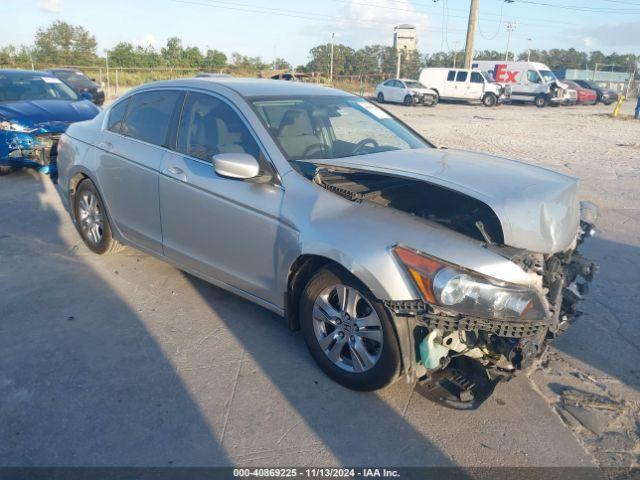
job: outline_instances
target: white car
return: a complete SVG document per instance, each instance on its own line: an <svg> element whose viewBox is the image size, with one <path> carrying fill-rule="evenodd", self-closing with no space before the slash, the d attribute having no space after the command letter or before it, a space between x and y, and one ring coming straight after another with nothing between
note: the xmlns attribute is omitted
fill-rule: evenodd
<svg viewBox="0 0 640 480"><path fill-rule="evenodd" d="M439 99L437 92L426 87L417 80L407 79L390 79L379 84L376 88L376 98L379 103L388 102L397 103L401 103L408 107L417 104L423 104L429 106L434 106L438 103Z"/></svg>

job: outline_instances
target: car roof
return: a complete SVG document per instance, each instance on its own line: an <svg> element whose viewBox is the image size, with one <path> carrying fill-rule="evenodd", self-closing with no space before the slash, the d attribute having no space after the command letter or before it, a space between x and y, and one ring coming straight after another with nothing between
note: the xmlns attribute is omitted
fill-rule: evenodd
<svg viewBox="0 0 640 480"><path fill-rule="evenodd" d="M214 91L216 86L222 86L234 91L244 97L314 95L329 95L352 96L348 92L316 84L281 80L228 77L199 77L155 82L144 85L134 91L139 91L156 87L172 87L209 89Z"/></svg>
<svg viewBox="0 0 640 480"><path fill-rule="evenodd" d="M10 76L43 76L52 77L52 73L45 71L23 70L17 69L0 69L0 74Z"/></svg>

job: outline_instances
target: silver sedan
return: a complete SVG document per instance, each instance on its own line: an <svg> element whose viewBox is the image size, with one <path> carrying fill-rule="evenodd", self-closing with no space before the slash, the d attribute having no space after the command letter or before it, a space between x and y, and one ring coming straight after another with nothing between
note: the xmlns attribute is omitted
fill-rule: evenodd
<svg viewBox="0 0 640 480"><path fill-rule="evenodd" d="M60 141L58 154L59 188L83 240L95 254L113 253L126 244L168 261L181 269L285 316L291 329L301 329L312 356L329 377L350 388L364 390L380 389L403 375L422 386L425 394L456 408L473 408L489 395L498 381L526 368L543 351L545 342L566 328L596 267L577 253L576 248L593 230L596 208L578 201L576 179L519 162L465 151L438 148L384 110L362 98L341 91L303 83L227 78L179 80L149 84L132 90L92 120L72 125Z"/></svg>

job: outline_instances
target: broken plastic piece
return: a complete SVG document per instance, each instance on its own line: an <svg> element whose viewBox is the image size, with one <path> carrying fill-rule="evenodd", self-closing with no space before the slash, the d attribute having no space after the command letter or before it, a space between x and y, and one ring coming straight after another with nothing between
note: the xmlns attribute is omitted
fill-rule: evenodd
<svg viewBox="0 0 640 480"><path fill-rule="evenodd" d="M449 350L441 344L435 342L436 338L441 337L440 331L438 329L434 329L423 339L419 346L421 362L427 369L434 369L440 367L442 359L448 355Z"/></svg>
<svg viewBox="0 0 640 480"><path fill-rule="evenodd" d="M492 379L486 369L478 362L465 357L457 357L452 359L450 364L446 369L433 372L423 379L419 380L415 387L416 391L426 398L448 408L459 410L472 410L478 408L493 392L496 386L504 377L498 376Z"/></svg>

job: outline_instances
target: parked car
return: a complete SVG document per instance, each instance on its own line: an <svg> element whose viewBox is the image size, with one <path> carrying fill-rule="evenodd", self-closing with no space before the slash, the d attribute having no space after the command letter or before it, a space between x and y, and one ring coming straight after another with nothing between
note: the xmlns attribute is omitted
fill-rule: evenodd
<svg viewBox="0 0 640 480"><path fill-rule="evenodd" d="M57 144L60 136L72 122L90 119L98 115L99 109L86 98L79 97L67 84L45 72L14 70L0 70L0 174L6 174L14 169L26 167L36 168L43 172L55 174L55 161L57 153Z"/></svg>
<svg viewBox="0 0 640 480"><path fill-rule="evenodd" d="M196 78L228 78L232 76L230 74L222 73L218 73L202 72L195 75Z"/></svg>
<svg viewBox="0 0 640 480"><path fill-rule="evenodd" d="M426 68L421 71L420 78L420 83L437 92L440 99L470 101L480 101L486 106L491 107L509 99L510 95L509 88L505 88L495 82L483 72L463 69L435 68Z"/></svg>
<svg viewBox="0 0 640 480"><path fill-rule="evenodd" d="M91 79L79 70L68 68L57 68L55 69L49 69L45 71L59 78L69 85L72 88L80 95L87 93L91 94L91 99L93 103L99 106L103 106L105 99L105 94L101 86L95 82L95 79Z"/></svg>
<svg viewBox="0 0 640 480"><path fill-rule="evenodd" d="M418 81L410 79L389 79L379 84L376 88L376 98L379 103L388 102L397 103L401 103L407 106L422 104L430 106L435 106L439 100L437 92L426 87Z"/></svg>
<svg viewBox="0 0 640 480"><path fill-rule="evenodd" d="M596 91L589 89L585 88L577 83L573 81L563 80L569 87L577 92L577 104L584 104L593 105L597 103L598 99L598 95Z"/></svg>
<svg viewBox="0 0 640 480"><path fill-rule="evenodd" d="M619 97L619 93L614 90L602 87L593 81L585 80L574 80L574 82L583 87L589 89L594 90L597 94L597 101L609 105L613 103L618 101Z"/></svg>
<svg viewBox="0 0 640 480"><path fill-rule="evenodd" d="M545 343L567 327L595 269L576 249L591 234L598 210L591 204L578 202L577 179L522 162L454 149L440 149L380 108L358 96L312 84L231 78L227 79L184 79L149 84L133 89L92 120L72 125L60 141L58 188L85 244L96 254L114 253L124 244L141 249L211 283L285 316L291 329L301 328L310 353L326 375L349 388L366 391L384 387L398 378L418 379L420 392L452 407L473 408L488 396L497 382L527 368L545 348Z"/></svg>
<svg viewBox="0 0 640 480"><path fill-rule="evenodd" d="M568 86L558 80L549 67L544 64L536 62L516 61L486 60L488 61L474 61L472 66L479 69L491 71L496 82L505 86L511 86L511 100L522 102L531 102L541 108L547 105L554 105L572 103L573 97L577 98L577 94L568 92Z"/></svg>

